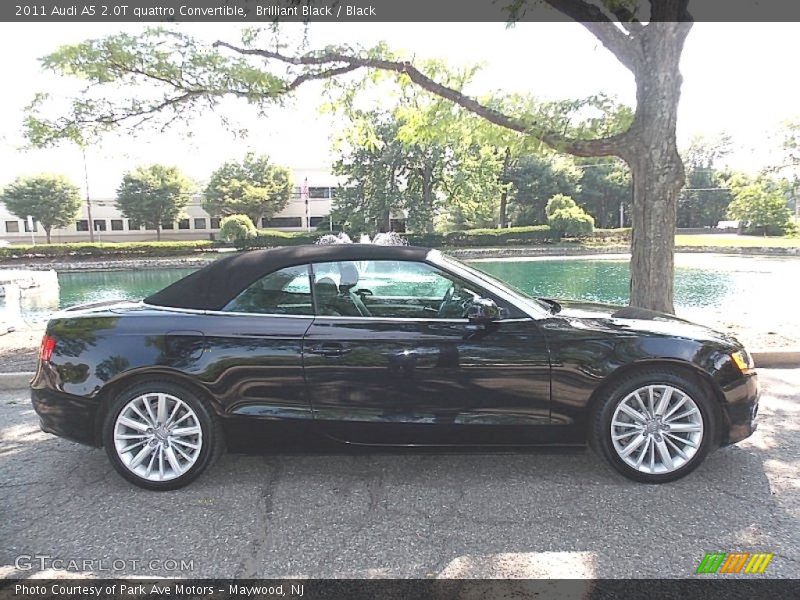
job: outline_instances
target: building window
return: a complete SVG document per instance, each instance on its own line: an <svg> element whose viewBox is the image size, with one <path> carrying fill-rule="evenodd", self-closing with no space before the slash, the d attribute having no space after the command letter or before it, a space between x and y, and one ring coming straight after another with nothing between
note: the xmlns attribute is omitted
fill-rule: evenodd
<svg viewBox="0 0 800 600"><path fill-rule="evenodd" d="M18 233L19 231L19 222L17 221L6 221L5 224L5 228L7 233Z"/></svg>
<svg viewBox="0 0 800 600"><path fill-rule="evenodd" d="M188 218L186 219L181 219L178 223L178 229L185 230L191 229L190 228L190 222Z"/></svg>
<svg viewBox="0 0 800 600"><path fill-rule="evenodd" d="M213 229L219 229L220 227L220 218L218 217L211 217L210 220L210 228Z"/></svg>
<svg viewBox="0 0 800 600"><path fill-rule="evenodd" d="M302 217L274 217L270 219L262 218L262 227L272 227L297 228L302 227Z"/></svg>
<svg viewBox="0 0 800 600"><path fill-rule="evenodd" d="M206 229L206 219L204 218L195 218L194 221L194 229Z"/></svg>
<svg viewBox="0 0 800 600"><path fill-rule="evenodd" d="M162 223L161 228L164 230L171 230L175 229L175 227L174 222L171 222L167 223Z"/></svg>
<svg viewBox="0 0 800 600"><path fill-rule="evenodd" d="M95 219L94 222L94 231L99 232L103 232L107 230L106 220L102 219Z"/></svg>
<svg viewBox="0 0 800 600"><path fill-rule="evenodd" d="M79 232L87 232L89 231L89 227L88 220L85 219L76 221L76 230Z"/></svg>
<svg viewBox="0 0 800 600"><path fill-rule="evenodd" d="M31 231L27 220L23 220L24 227L24 231L30 233ZM33 223L33 230L34 232L38 232L38 221L34 220Z"/></svg>
<svg viewBox="0 0 800 600"><path fill-rule="evenodd" d="M128 229L131 231L136 231L141 230L141 224L137 221L133 219L129 219L128 224Z"/></svg>
<svg viewBox="0 0 800 600"><path fill-rule="evenodd" d="M124 230L124 226L123 221L122 219L112 219L111 222L111 230L114 231L120 231Z"/></svg>
<svg viewBox="0 0 800 600"><path fill-rule="evenodd" d="M330 198L330 192L331 188L327 187L309 187L309 198Z"/></svg>
<svg viewBox="0 0 800 600"><path fill-rule="evenodd" d="M313 228L319 225L324 222L325 222L329 221L327 217L310 217L310 224Z"/></svg>

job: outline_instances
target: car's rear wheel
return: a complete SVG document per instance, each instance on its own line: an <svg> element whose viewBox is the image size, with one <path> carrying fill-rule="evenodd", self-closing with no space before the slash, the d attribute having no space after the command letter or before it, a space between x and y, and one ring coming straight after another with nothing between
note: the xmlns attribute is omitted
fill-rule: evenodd
<svg viewBox="0 0 800 600"><path fill-rule="evenodd" d="M715 409L708 392L689 378L677 372L655 369L636 372L624 377L613 386L594 415L591 434L592 446L602 454L615 469L630 479L648 483L663 483L683 477L695 469L707 455L715 438Z"/></svg>
<svg viewBox="0 0 800 600"><path fill-rule="evenodd" d="M152 490L167 490L179 488L193 481L217 458L222 448L222 435L218 420L202 400L188 390L169 382L149 382L137 384L126 390L115 399L106 416L103 428L104 445L113 465L122 476L137 485Z"/></svg>

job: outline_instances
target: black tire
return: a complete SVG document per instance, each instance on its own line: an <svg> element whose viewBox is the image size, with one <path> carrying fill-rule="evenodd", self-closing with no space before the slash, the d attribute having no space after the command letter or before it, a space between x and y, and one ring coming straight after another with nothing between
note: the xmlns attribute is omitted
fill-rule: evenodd
<svg viewBox="0 0 800 600"><path fill-rule="evenodd" d="M155 380L136 384L126 389L112 401L103 423L102 435L104 447L113 466L124 478L138 486L150 490L160 491L173 490L186 486L202 474L209 466L213 464L224 450L224 441L220 420L210 406L202 399L184 387L168 381ZM199 454L193 465L182 475L166 481L153 481L140 476L129 469L122 461L115 446L114 433L115 424L120 413L130 401L143 394L165 393L180 399L194 412L202 432L202 443Z"/></svg>
<svg viewBox="0 0 800 600"><path fill-rule="evenodd" d="M636 371L622 377L611 387L600 401L594 412L590 424L589 437L590 447L601 456L616 470L627 478L640 482L654 484L670 482L686 476L699 466L716 443L718 414L715 404L715 400L704 386L700 386L690 377L680 372L661 368L651 368ZM646 473L636 469L625 462L614 448L611 429L612 419L617 408L628 395L639 389L649 385L668 385L688 395L695 403L702 417L703 432L702 439L696 452L684 465L670 472L664 473Z"/></svg>

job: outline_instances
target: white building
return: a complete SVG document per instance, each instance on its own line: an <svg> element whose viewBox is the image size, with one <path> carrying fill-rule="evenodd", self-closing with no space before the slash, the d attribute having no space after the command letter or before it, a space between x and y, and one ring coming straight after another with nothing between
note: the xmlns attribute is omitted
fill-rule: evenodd
<svg viewBox="0 0 800 600"><path fill-rule="evenodd" d="M339 179L324 170L308 169L294 170L294 188L289 204L271 219L262 219L259 227L287 231L302 231L328 222L332 199L339 184ZM91 198L91 218L95 241L147 241L156 239L156 230L147 230L121 215L116 207L114 198ZM161 240L184 240L211 239L219 231L219 219L211 217L201 206L201 195L192 198L184 210L184 219L162 228ZM0 239L12 243L31 244L32 236L27 221L9 213L4 204L0 203ZM51 238L52 243L66 242L89 241L89 211L85 199L74 224L65 228L52 230ZM311 222L306 221L305 203L300 192L305 180L308 186L308 205ZM46 243L45 235L38 223L34 222L33 237L37 243Z"/></svg>

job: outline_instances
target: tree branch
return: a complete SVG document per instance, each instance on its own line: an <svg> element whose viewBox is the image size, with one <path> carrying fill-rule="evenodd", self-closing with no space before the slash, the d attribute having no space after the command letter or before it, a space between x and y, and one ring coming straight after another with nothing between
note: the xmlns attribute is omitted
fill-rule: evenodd
<svg viewBox="0 0 800 600"><path fill-rule="evenodd" d="M347 65L325 70L315 73L309 73L301 75L296 78L286 86L286 92L290 92L297 88L304 83L311 80L316 80L327 79L359 69L361 67L357 65Z"/></svg>
<svg viewBox="0 0 800 600"><path fill-rule="evenodd" d="M546 133L541 136L542 141L555 150L560 152L582 157L615 156L622 157L628 146L629 135L627 131L620 134L603 138L586 140L566 138L554 133Z"/></svg>
<svg viewBox="0 0 800 600"><path fill-rule="evenodd" d="M411 62L353 56L337 52L298 56L289 56L276 51L242 48L223 41L216 41L213 47L223 47L240 54L260 57L298 66L317 66L335 64L341 65L309 75L300 75L290 84L289 89L294 89L307 80L329 77L339 73L349 72L362 68L390 71L407 76L411 81L430 92L450 101L498 126L520 133L536 137L555 150L581 156L589 156L620 155L624 150L627 139L625 133L609 137L591 140L580 140L567 138L555 132L542 132L535 129L531 124L485 105L473 98L455 89L437 82L416 68Z"/></svg>
<svg viewBox="0 0 800 600"><path fill-rule="evenodd" d="M596 37L626 68L635 73L642 62L641 50L638 44L630 37L615 25L599 7L582 0L543 0L549 5L582 25Z"/></svg>

